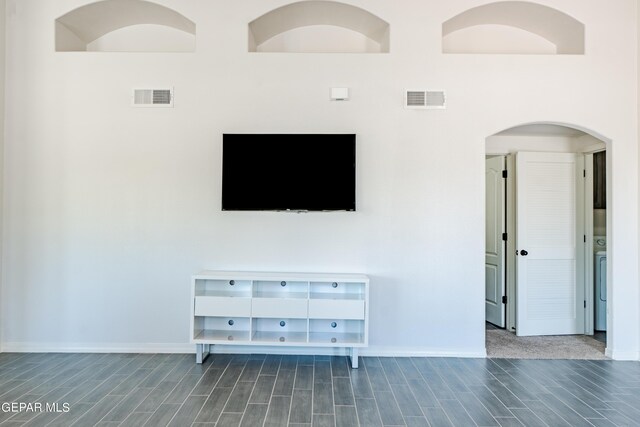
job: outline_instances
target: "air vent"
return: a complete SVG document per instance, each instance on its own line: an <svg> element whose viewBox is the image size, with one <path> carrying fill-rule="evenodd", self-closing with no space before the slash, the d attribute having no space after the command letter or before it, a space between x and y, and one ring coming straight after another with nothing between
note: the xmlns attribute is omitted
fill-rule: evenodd
<svg viewBox="0 0 640 427"><path fill-rule="evenodd" d="M410 109L446 109L446 97L444 91L411 90L405 90L405 108Z"/></svg>
<svg viewBox="0 0 640 427"><path fill-rule="evenodd" d="M426 107L429 109L446 109L446 97L444 91L426 91Z"/></svg>
<svg viewBox="0 0 640 427"><path fill-rule="evenodd" d="M405 106L408 108L426 108L426 91L406 91L406 102Z"/></svg>
<svg viewBox="0 0 640 427"><path fill-rule="evenodd" d="M173 88L164 88L162 89L134 89L133 98L133 107L173 107Z"/></svg>

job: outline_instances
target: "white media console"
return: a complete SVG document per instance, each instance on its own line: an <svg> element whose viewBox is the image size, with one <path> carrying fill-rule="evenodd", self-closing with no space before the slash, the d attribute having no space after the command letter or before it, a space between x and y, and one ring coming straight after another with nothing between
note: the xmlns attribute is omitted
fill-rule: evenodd
<svg viewBox="0 0 640 427"><path fill-rule="evenodd" d="M275 273L204 271L192 277L191 342L197 346L196 363L202 363L209 353L211 344L234 345L289 346L304 347L348 347L353 369L358 367L358 348L368 346L368 314L369 280L365 275L347 274Z"/></svg>

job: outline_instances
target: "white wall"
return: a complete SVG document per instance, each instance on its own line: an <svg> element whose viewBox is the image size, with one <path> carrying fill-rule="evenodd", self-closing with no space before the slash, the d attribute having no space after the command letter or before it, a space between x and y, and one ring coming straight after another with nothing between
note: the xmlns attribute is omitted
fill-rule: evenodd
<svg viewBox="0 0 640 427"><path fill-rule="evenodd" d="M53 19L85 2L81 0L11 0L17 15L10 21L8 59L4 261L3 341L7 350L96 349L140 350L183 349L188 341L189 275L203 268L254 270L361 272L371 275L370 354L484 354L484 174L485 138L502 130L524 123L548 121L579 125L611 138L610 244L614 315L609 349L615 357L638 356L640 334L638 316L638 175L636 69L636 34L635 1L548 0L587 24L587 56L442 55L441 22L483 1L350 0L391 23L391 54L247 54L247 23L270 10L285 4L284 0L213 1L157 0L195 20L198 26L197 50L194 54L54 53ZM306 214L220 212L221 133L226 132L318 132L356 132L358 136L358 212ZM404 87L446 89L449 103L446 111L404 110L402 104ZM131 87L175 86L175 109L131 109ZM351 87L352 101L339 103L327 101L331 86Z"/></svg>
<svg viewBox="0 0 640 427"><path fill-rule="evenodd" d="M5 124L5 56L6 22L6 0L0 0L0 239L2 239L3 211L3 199L2 195L4 186L4 156ZM2 293L2 288L3 266L1 258L2 254L2 246L0 243L0 353L2 350L2 306L3 302Z"/></svg>
<svg viewBox="0 0 640 427"><path fill-rule="evenodd" d="M638 75L637 81L640 85L640 9L636 3L637 30L636 44L637 48L636 64L636 68ZM639 114L638 123L639 123L638 130L638 140L640 145L640 86L638 86L636 92L637 96L638 116ZM638 311L640 314L640 298L639 303ZM639 260L638 265L640 269L640 258ZM640 222L640 215L638 219ZM639 160L639 166L640 164L640 158ZM607 175L607 179L610 177Z"/></svg>

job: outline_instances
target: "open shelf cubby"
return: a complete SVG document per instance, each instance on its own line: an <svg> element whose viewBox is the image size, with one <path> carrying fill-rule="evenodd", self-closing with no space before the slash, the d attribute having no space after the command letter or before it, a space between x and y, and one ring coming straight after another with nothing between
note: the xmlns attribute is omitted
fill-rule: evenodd
<svg viewBox="0 0 640 427"><path fill-rule="evenodd" d="M320 0L310 0L291 3L268 12L249 23L249 52L321 53L388 53L390 49L390 24L368 11L355 6L334 1Z"/></svg>
<svg viewBox="0 0 640 427"><path fill-rule="evenodd" d="M193 338L194 342L200 342L219 341L241 343L249 342L250 338L250 328L251 324L249 318L239 318L217 317L212 316L206 317L198 317L194 317L194 323Z"/></svg>
<svg viewBox="0 0 640 427"><path fill-rule="evenodd" d="M364 321L360 320L330 319L310 319L309 324L309 342L318 345L329 346L338 344L343 345L353 345L362 344L365 338Z"/></svg>
<svg viewBox="0 0 640 427"><path fill-rule="evenodd" d="M499 1L478 6L462 12L442 24L442 53L483 54L568 54L581 55L585 53L585 25L562 11L536 3L524 1Z"/></svg>
<svg viewBox="0 0 640 427"><path fill-rule="evenodd" d="M192 277L192 329L191 342L197 346L196 362L201 363L207 355L211 345L242 345L324 347L345 347L349 349L353 368L357 367L357 348L368 346L368 308L369 280L366 276L357 274L265 273L252 273L205 271Z"/></svg>
<svg viewBox="0 0 640 427"><path fill-rule="evenodd" d="M177 11L152 2L141 0L103 0L78 7L55 20L55 47L57 52L191 52L195 51L196 24Z"/></svg>

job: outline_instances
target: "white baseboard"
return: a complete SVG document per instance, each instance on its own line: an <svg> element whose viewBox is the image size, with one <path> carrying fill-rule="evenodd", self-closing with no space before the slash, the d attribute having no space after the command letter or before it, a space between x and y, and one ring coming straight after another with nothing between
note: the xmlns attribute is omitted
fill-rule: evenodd
<svg viewBox="0 0 640 427"><path fill-rule="evenodd" d="M17 343L2 343L2 351L5 353L158 353L171 354L194 353L195 346L189 344L179 343L112 343L108 344L100 343L42 343L21 342Z"/></svg>
<svg viewBox="0 0 640 427"><path fill-rule="evenodd" d="M618 351L614 349L606 348L605 351L605 356L606 356L614 360L623 361L636 361L640 360L640 351Z"/></svg>
<svg viewBox="0 0 640 427"><path fill-rule="evenodd" d="M135 344L127 343L103 344L94 343L70 344L46 343L2 343L2 351L6 353L164 353L168 354L195 353L195 345L186 343L151 343ZM358 349L360 356L402 357L448 357L471 358L486 358L486 351L482 349L477 351L471 350L452 350L432 349L421 347L393 347L371 346ZM345 348L319 347L289 347L267 346L236 346L214 345L212 353L260 354L264 353L273 354L324 355L347 355L349 350Z"/></svg>

